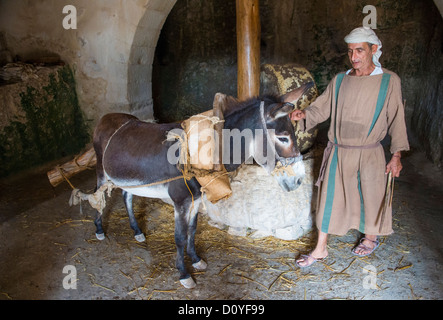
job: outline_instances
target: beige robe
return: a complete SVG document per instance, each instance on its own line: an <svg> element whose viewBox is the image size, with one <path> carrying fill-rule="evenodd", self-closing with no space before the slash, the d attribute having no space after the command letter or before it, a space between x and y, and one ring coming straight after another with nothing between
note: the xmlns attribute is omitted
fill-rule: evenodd
<svg viewBox="0 0 443 320"><path fill-rule="evenodd" d="M393 72L383 69L390 77L385 99L378 117L374 117L383 75L364 76L360 77L344 75L339 91L337 106L335 96L337 75L330 83L324 93L315 100L306 110L305 130L308 130L331 117L331 123L328 133L329 141L334 142L339 145L350 146L355 148L349 148L334 146L328 159L323 181L320 186L317 207L316 223L319 230L329 234L344 235L351 229L355 229L365 234L376 235L387 235L392 233L392 209L388 208L385 214L383 225L380 230L381 213L383 208L387 177L385 173L386 163L383 147L373 145L379 143L388 133L391 137L390 150L392 154L398 151L409 150L402 99L400 78ZM361 146L372 146L368 149L358 148Z"/></svg>

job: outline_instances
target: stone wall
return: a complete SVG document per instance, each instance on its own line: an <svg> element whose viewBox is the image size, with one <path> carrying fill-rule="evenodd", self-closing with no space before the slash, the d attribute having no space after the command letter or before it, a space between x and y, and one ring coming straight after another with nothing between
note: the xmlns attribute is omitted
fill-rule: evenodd
<svg viewBox="0 0 443 320"><path fill-rule="evenodd" d="M410 102L414 106L410 122L411 127L429 158L437 165L443 166L443 57L442 50L443 29L441 21L440 24L435 25L432 35L428 39L428 45L422 49L421 57L427 57L420 60L420 69L415 83L417 87L416 93Z"/></svg>
<svg viewBox="0 0 443 320"><path fill-rule="evenodd" d="M43 67L20 63L12 63L0 68L0 101L1 105L0 114L0 178L14 172L66 156L78 153L90 139L83 115L78 104L73 74L68 66L50 66Z"/></svg>
<svg viewBox="0 0 443 320"><path fill-rule="evenodd" d="M144 118L152 118L151 69L154 52L158 36L165 20L176 0L60 0L26 1L5 0L0 2L0 32L4 45L14 59L25 61L34 61L43 58L56 57L70 65L75 77L80 105L92 127L103 114L119 111L132 113ZM77 11L77 29L64 29L62 22L66 15L62 12L65 5L74 5Z"/></svg>

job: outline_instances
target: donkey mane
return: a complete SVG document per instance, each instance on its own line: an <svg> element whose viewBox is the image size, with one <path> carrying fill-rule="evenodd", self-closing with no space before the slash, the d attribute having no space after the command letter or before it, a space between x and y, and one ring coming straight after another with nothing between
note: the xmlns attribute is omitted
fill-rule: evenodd
<svg viewBox="0 0 443 320"><path fill-rule="evenodd" d="M264 95L259 97L253 97L243 101L240 101L233 97L229 96L224 107L223 112L225 117L244 110L253 106L258 107L262 101L270 103L277 103L281 102L281 98L277 96L273 95Z"/></svg>

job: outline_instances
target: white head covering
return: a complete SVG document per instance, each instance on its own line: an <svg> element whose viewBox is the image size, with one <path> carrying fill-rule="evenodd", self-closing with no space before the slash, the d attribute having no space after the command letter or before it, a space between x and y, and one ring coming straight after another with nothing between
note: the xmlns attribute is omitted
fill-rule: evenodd
<svg viewBox="0 0 443 320"><path fill-rule="evenodd" d="M382 47L382 43L375 33L371 28L367 27L360 27L351 31L344 39L346 43L356 43L367 42L378 46L377 50L372 59L374 63L377 67L381 67L381 65L378 61L382 53L381 49Z"/></svg>

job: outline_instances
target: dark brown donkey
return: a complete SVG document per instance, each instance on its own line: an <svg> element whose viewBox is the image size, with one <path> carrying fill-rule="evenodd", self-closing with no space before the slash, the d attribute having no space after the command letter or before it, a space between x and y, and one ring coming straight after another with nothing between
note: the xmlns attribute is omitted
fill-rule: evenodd
<svg viewBox="0 0 443 320"><path fill-rule="evenodd" d="M197 223L197 213L201 198L200 186L195 177L188 181L186 186L184 179L173 179L182 175L175 164L168 160L168 151L176 142L166 140L168 131L180 129L180 124L160 124L144 122L131 115L115 113L105 115L99 122L95 130L93 139L97 160L97 189L109 180L121 189L131 225L137 241L144 241L145 238L135 219L132 204L133 195L152 198L169 199L173 201L175 214L175 240L177 249L176 266L179 271L181 284L188 288L194 287L195 283L186 269L184 261L184 250L186 246L194 268L201 270L206 269L206 263L197 255L194 240ZM224 133L230 133L230 141L236 131L240 133L250 130L252 138L250 142L243 140L241 147L224 142L223 151L229 151L229 156L222 161L228 171L233 171L251 157L260 165L271 172L277 162L293 167L296 174L289 175L285 174L276 176L281 187L288 192L299 186L305 172L297 146L293 128L288 115L294 109L294 105L283 101L295 101L313 85L309 83L290 93L290 100L287 95L279 98L273 97L254 98L243 102L231 101L224 112ZM97 238L103 240L102 214L98 213L95 221ZM169 179L173 180L168 182L149 186L145 185ZM239 160L235 161L234 155L240 153Z"/></svg>

